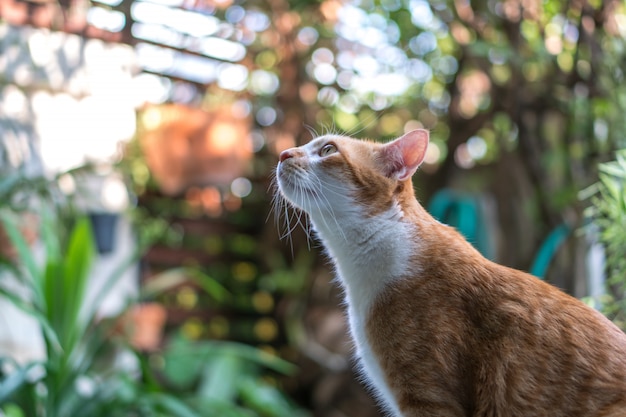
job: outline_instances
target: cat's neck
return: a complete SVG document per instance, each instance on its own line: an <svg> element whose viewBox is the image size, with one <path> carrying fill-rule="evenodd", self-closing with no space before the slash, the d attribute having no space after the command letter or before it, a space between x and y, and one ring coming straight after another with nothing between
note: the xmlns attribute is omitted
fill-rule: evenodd
<svg viewBox="0 0 626 417"><path fill-rule="evenodd" d="M399 197L390 207L375 213L369 213L359 210L347 211L337 215L330 213L311 213L311 220L329 255L336 266L339 278L344 286L349 307L359 316L364 317L368 308L385 286L408 275L414 276L419 273L420 266L419 262L421 246L424 242L423 236L432 225L433 220L414 198L406 200Z"/></svg>

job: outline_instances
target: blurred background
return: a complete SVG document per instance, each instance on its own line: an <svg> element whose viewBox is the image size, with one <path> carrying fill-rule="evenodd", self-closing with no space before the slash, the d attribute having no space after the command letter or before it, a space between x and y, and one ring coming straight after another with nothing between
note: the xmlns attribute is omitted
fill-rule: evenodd
<svg viewBox="0 0 626 417"><path fill-rule="evenodd" d="M355 374L340 293L319 248L299 227L288 234L284 213L272 213L272 175L280 151L307 142L318 133L337 132L384 141L416 128L427 128L432 134L425 162L414 180L419 199L437 218L456 227L489 259L533 273L598 308L623 327L626 253L626 3L615 0L492 0L482 1L452 0L0 0L0 416L279 416L364 417L381 415Z"/></svg>

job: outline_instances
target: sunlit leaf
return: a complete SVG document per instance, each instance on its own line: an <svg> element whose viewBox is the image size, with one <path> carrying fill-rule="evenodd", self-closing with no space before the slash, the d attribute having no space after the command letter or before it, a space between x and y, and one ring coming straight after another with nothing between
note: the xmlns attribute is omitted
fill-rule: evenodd
<svg viewBox="0 0 626 417"><path fill-rule="evenodd" d="M230 296L229 292L218 282L209 276L194 268L176 268L164 272L150 278L142 287L142 298L150 299L169 290L173 289L185 283L193 283L198 285L208 294L218 301L223 301Z"/></svg>
<svg viewBox="0 0 626 417"><path fill-rule="evenodd" d="M242 368L243 364L241 358L227 352L223 352L223 354L213 358L213 360L204 365L198 392L203 397L218 399L229 402L233 402L237 394L238 384L242 375Z"/></svg>
<svg viewBox="0 0 626 417"><path fill-rule="evenodd" d="M4 413L6 417L26 417L25 413L24 412L20 407L15 404L13 404L9 403L9 404L4 405L1 409Z"/></svg>
<svg viewBox="0 0 626 417"><path fill-rule="evenodd" d="M89 274L95 252L95 246L90 224L88 218L82 217L76 223L70 236L67 251L65 255L62 270L62 286L64 293L62 296L65 303L63 307L63 324L70 346L74 344L77 337L79 337L79 327L81 307L85 299L85 291L89 278Z"/></svg>

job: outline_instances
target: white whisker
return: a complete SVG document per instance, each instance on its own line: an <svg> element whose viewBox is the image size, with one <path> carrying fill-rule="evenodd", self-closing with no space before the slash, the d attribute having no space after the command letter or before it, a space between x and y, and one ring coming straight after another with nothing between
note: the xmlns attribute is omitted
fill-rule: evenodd
<svg viewBox="0 0 626 417"><path fill-rule="evenodd" d="M357 136L362 132L366 130L376 123L380 118L381 114L373 112L363 121L359 120L359 123L352 129L345 134L352 137Z"/></svg>
<svg viewBox="0 0 626 417"><path fill-rule="evenodd" d="M311 139L318 137L319 135L315 129L315 128L307 124L304 124L305 129L311 134Z"/></svg>
<svg viewBox="0 0 626 417"><path fill-rule="evenodd" d="M317 175L315 173L311 173L312 178L317 182L318 194L324 201L333 220L337 228L343 239L347 241L347 239L344 233L342 228L339 223L333 209L332 205L328 199L324 194L324 190L329 191L339 196L344 197L344 193L340 193L331 189L330 188L330 184L323 182L321 178ZM319 202L315 201L318 208L321 212L321 208ZM324 215L323 218L327 228L329 228ZM338 189L340 187L335 187Z"/></svg>

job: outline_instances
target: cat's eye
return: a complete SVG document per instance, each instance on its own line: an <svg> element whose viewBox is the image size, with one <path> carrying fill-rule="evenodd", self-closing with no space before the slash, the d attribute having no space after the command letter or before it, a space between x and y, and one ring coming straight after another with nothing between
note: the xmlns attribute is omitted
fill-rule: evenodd
<svg viewBox="0 0 626 417"><path fill-rule="evenodd" d="M336 152L337 152L337 146L331 143L328 143L321 148L319 152L319 155L323 157L327 156Z"/></svg>

